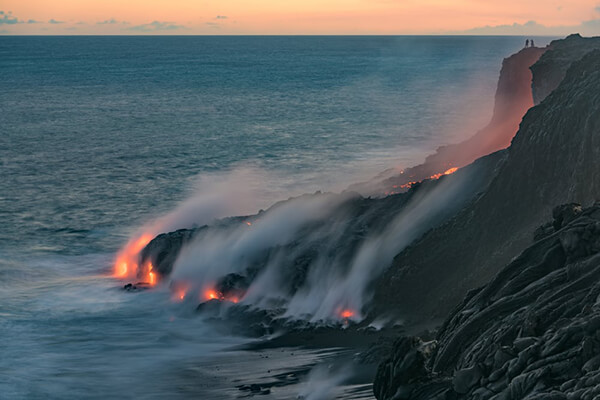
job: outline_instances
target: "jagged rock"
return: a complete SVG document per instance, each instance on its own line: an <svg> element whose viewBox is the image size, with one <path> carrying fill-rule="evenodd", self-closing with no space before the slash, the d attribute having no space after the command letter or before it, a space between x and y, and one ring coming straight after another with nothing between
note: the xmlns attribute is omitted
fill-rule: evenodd
<svg viewBox="0 0 600 400"><path fill-rule="evenodd" d="M481 369L478 365L474 365L474 366L456 371L454 375L452 380L453 388L456 393L463 394L467 393L474 387L479 384L480 381L483 376Z"/></svg>
<svg viewBox="0 0 600 400"><path fill-rule="evenodd" d="M555 231L559 230L570 222L580 214L582 210L582 205L575 203L569 203L557 207L553 209L552 215L554 219L552 225Z"/></svg>
<svg viewBox="0 0 600 400"><path fill-rule="evenodd" d="M426 363L429 358L431 351L431 344L424 343L420 338L414 337L401 337L394 343L392 351L394 363L384 363L379 366L377 373L379 380L374 383L374 392L378 398L407 399L414 387L420 380L424 379L428 376L429 372L426 367Z"/></svg>
<svg viewBox="0 0 600 400"><path fill-rule="evenodd" d="M392 399L395 388L401 385L404 389L403 398L414 400L430 399L432 385L445 380L452 380L452 387L446 389L445 395L463 399L526 400L559 399L597 399L600 394L600 248L589 244L600 241L600 230L595 229L600 221L600 203L583 210L571 203L557 208L571 217L563 219L557 232L536 242L497 274L493 280L463 302L445 322L437 336L438 348L418 369L418 373L407 386L401 370L393 366L404 364L405 355L418 348L419 338L411 338L412 347L393 352L390 358L380 365L374 386L376 397L381 400ZM564 237L579 238L565 242Z"/></svg>
<svg viewBox="0 0 600 400"><path fill-rule="evenodd" d="M600 50L593 50L580 60L572 64L562 83L541 103L527 112L508 151L508 156L487 189L474 202L444 224L436 227L395 257L393 264L378 280L374 300L377 309L373 313L397 315L404 319L415 320L446 316L470 289L484 285L504 266L530 243L532 232L549 218L554 206L566 203L591 204L600 197L600 134ZM596 227L588 226L589 232L572 232L561 239L566 249L573 240L582 240L586 247L573 243L580 255L568 250L567 257L580 257L593 252L598 243L587 239ZM551 233L547 226L537 231L536 238L550 237ZM567 220L576 214L576 207L568 217L563 211L556 216Z"/></svg>
<svg viewBox="0 0 600 400"><path fill-rule="evenodd" d="M600 37L584 38L577 34L573 34L564 39L554 41L548 46L548 50L540 58L531 68L533 73L532 88L533 99L535 104L539 104L553 91L558 87L572 63L579 60L586 54L594 49L600 49Z"/></svg>

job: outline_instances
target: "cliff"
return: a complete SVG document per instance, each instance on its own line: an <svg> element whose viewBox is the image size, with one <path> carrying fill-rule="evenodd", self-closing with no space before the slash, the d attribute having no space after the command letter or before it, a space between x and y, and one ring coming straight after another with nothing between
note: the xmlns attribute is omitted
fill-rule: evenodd
<svg viewBox="0 0 600 400"><path fill-rule="evenodd" d="M596 399L600 396L600 308L598 301L600 294L600 203L583 210L578 204L568 204L555 209L553 222L546 225L538 240L505 268L486 286L470 293L445 322L435 341L425 342L417 337L402 337L395 344L391 356L379 366L374 385L374 393L379 400L486 399L502 400L519 399L537 400Z"/></svg>
<svg viewBox="0 0 600 400"><path fill-rule="evenodd" d="M573 34L564 39L554 41L548 46L548 50L543 55L531 68L533 73L532 88L533 99L536 106L544 99L555 89L556 89L565 76L567 70L573 62L580 59L591 50L596 49L600 49L600 37L583 38L578 34Z"/></svg>
<svg viewBox="0 0 600 400"><path fill-rule="evenodd" d="M520 121L528 109L533 106L533 99L531 91L532 75L530 68L547 49L531 47L525 48L503 60L495 95L495 103L492 118L488 125L469 138L459 143L441 147L433 154L428 156L423 164L408 168L400 174L385 178L382 176L371 182L354 185L349 188L364 193L398 192L400 186L405 185L410 182L419 181L435 174L443 172L453 167L462 167L471 163L478 158L509 146L511 141L518 129Z"/></svg>
<svg viewBox="0 0 600 400"><path fill-rule="evenodd" d="M447 315L450 310L471 289L486 283L530 242L531 232L547 218L556 204L575 202L588 205L600 197L600 51L594 51L572 65L560 85L541 103L527 112L509 149L507 159L485 192L470 205L445 224L429 232L396 257L392 265L377 283L375 299L377 314L390 314L421 319Z"/></svg>

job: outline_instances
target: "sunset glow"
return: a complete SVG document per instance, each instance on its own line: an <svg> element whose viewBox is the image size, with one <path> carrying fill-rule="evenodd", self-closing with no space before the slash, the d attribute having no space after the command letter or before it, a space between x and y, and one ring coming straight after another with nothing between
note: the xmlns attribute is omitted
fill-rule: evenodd
<svg viewBox="0 0 600 400"><path fill-rule="evenodd" d="M228 34L466 34L505 34L560 35L567 31L579 31L583 34L591 35L600 30L598 5L590 0L553 1L549 2L537 0L527 1L508 0L503 2L485 2L470 0L377 1L359 0L293 0L289 1L259 0L251 2L236 0L224 2L200 2L189 0L159 0L151 2L138 0L124 2L112 0L100 1L59 0L51 3L43 0L5 0L1 6L0 31L4 34L206 34L214 35Z"/></svg>

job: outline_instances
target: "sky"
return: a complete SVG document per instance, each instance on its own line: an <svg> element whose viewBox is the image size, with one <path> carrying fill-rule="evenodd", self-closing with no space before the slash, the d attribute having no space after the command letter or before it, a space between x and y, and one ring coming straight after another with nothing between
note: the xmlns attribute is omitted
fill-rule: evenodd
<svg viewBox="0 0 600 400"><path fill-rule="evenodd" d="M51 0L0 0L0 34L72 35L83 34L175 34L179 35L286 34L467 34L503 35L539 35L560 36L577 32L585 36L600 35L600 0L336 0Z"/></svg>

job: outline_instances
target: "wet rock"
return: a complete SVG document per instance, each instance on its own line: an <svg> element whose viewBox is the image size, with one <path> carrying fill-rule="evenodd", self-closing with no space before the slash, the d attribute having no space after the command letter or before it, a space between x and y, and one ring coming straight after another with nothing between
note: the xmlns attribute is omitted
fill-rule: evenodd
<svg viewBox="0 0 600 400"><path fill-rule="evenodd" d="M476 386L480 381L483 376L480 366L476 365L469 368L465 368L455 372L452 380L454 391L460 394L468 393L470 389Z"/></svg>
<svg viewBox="0 0 600 400"><path fill-rule="evenodd" d="M534 243L500 272L493 280L462 303L445 322L437 337L437 349L428 356L419 351L422 345L418 338L403 339L389 359L380 364L374 385L375 396L381 400L400 398L419 400L433 399L431 388L441 382L451 382L453 387L445 389L444 396L454 396L458 399L531 400L600 399L600 308L597 303L600 296L600 247L589 246L600 239L600 232L595 227L600 221L600 203L585 209L569 204L557 209L564 215L557 234ZM405 361L414 359L414 354L420 354L419 363ZM394 397L398 388L402 389L402 397Z"/></svg>

